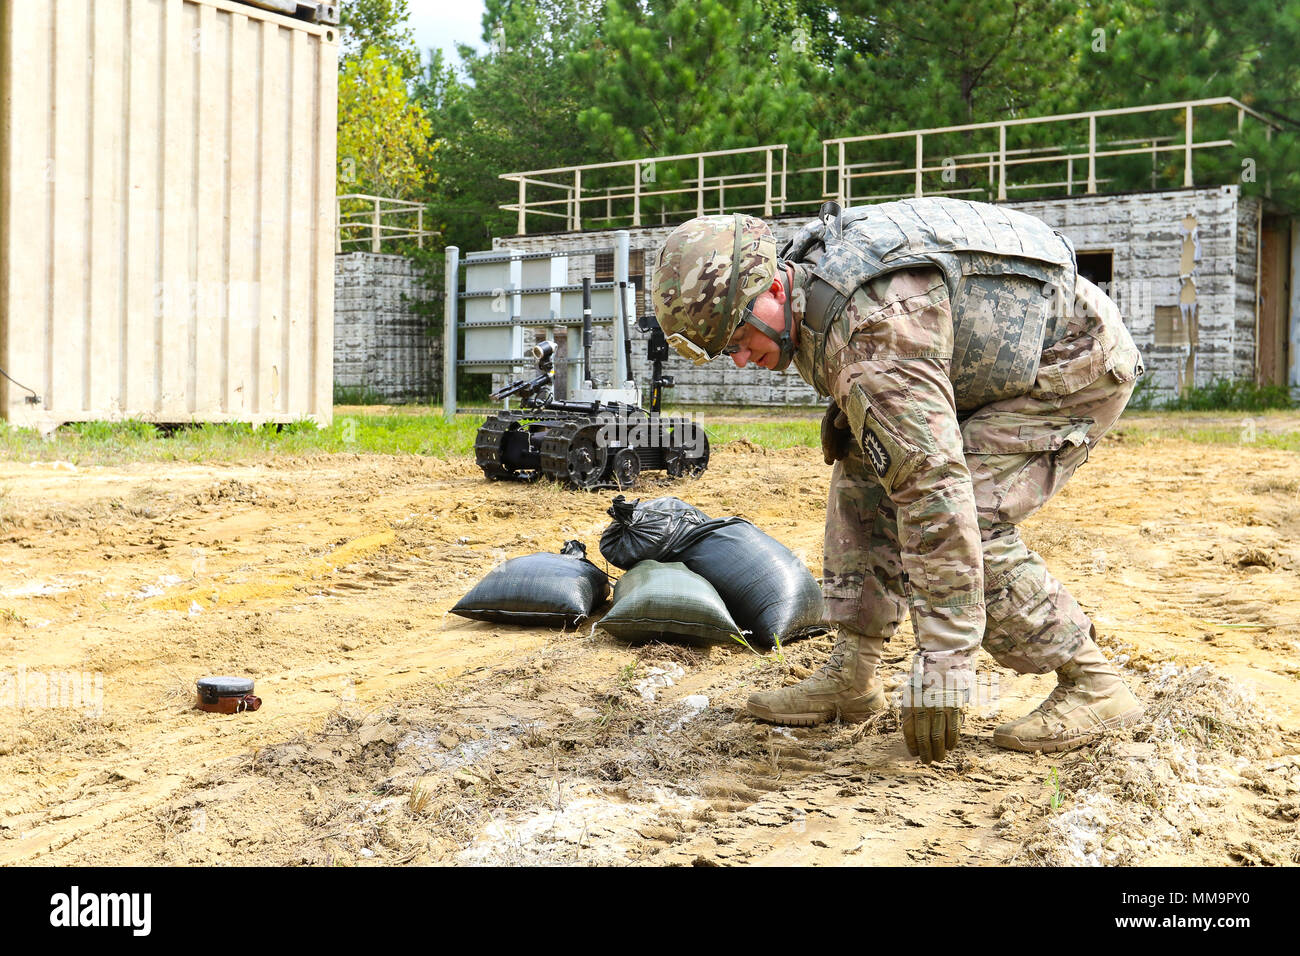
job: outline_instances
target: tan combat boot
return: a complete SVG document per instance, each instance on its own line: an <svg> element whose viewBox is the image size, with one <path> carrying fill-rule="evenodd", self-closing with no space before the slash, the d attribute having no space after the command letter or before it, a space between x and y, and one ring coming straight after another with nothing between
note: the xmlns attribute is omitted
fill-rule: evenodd
<svg viewBox="0 0 1300 956"><path fill-rule="evenodd" d="M1114 667L1104 656L1093 640L1088 639L1073 658L1057 669L1058 685L1036 709L1022 718L998 726L994 732L994 745L1016 751L1053 753L1072 749L1090 742L1103 732L1129 725L1143 713L1143 706L1127 687Z"/></svg>
<svg viewBox="0 0 1300 956"><path fill-rule="evenodd" d="M886 708L886 697L876 672L883 652L884 638L868 637L841 629L829 660L810 677L790 687L753 693L748 699L746 711L760 720L794 726L812 726L837 718L847 721L860 721Z"/></svg>

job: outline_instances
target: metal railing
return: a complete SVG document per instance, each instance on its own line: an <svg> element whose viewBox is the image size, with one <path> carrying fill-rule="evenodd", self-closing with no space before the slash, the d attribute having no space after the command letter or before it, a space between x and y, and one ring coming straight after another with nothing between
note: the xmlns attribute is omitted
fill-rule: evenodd
<svg viewBox="0 0 1300 956"><path fill-rule="evenodd" d="M436 237L441 233L424 228L425 207L423 203L362 194L344 194L337 196L336 254L346 251L349 246L353 252L368 247L369 252L380 253L384 242L415 239L418 247L423 249L425 239Z"/></svg>
<svg viewBox="0 0 1300 956"><path fill-rule="evenodd" d="M1152 188L1175 168L1160 169L1161 156L1181 154L1182 187L1195 186L1194 159L1199 151L1232 148L1237 140L1221 134L1197 141L1196 130L1226 110L1235 112L1235 132L1240 133L1248 117L1263 124L1268 138L1281 126L1231 96L830 139L822 141L821 165L790 169L787 144L667 156L500 174L500 178L518 183L518 200L500 207L517 213L518 235L527 234L528 215L562 218L568 231L581 231L585 217L605 225L643 225L643 201L653 197L679 197L687 202L673 209L665 200L651 213L664 223L710 212L760 211L763 217L835 199L843 204L927 195L959 195L1003 201L1015 192L1064 190L1065 195L1096 193L1101 185L1116 181L1099 173L1099 166L1122 157L1150 156ZM1147 129L1135 131L1123 118L1151 114ZM762 167L737 168L747 157L762 155ZM543 199L529 199L529 187L545 191ZM1104 137L1098 126L1123 126ZM726 165L728 171L708 173L706 166ZM615 182L591 183L597 175ZM1166 132L1172 125L1182 127L1178 134Z"/></svg>
<svg viewBox="0 0 1300 956"><path fill-rule="evenodd" d="M584 215L605 222L627 218L634 227L642 225L642 203L653 196L693 196L695 215L703 215L710 209L733 211L761 210L761 215L770 216L786 208L787 144L683 154L500 174L499 178L518 183L518 201L499 208L518 213L518 234L525 235L528 214L564 219L568 230L581 231ZM763 168L738 172L708 172L707 167L720 165L725 158L762 154ZM528 201L528 186L550 190L549 197L559 193L559 197ZM591 184L592 177L613 178L614 183ZM565 183L539 177L556 175L569 179ZM680 176L679 166L692 170L694 175ZM727 201L728 190L734 199L730 205ZM735 201L738 194L750 201ZM761 190L762 200L753 197Z"/></svg>
<svg viewBox="0 0 1300 956"><path fill-rule="evenodd" d="M888 177L910 177L911 188L892 197L935 195L946 191L926 189L925 174L955 175L960 170L979 170L987 174L988 186L959 190L987 192L1001 202L1014 190L1064 188L1069 196L1079 184L1086 193L1096 193L1100 182L1097 172L1097 161L1123 156L1151 155L1153 170L1161 153L1182 152L1182 187L1194 187L1193 159L1196 151L1235 146L1234 138L1195 139L1197 115L1222 106L1236 109L1236 130L1242 130L1247 115L1265 124L1268 136L1278 125L1230 96L1199 100L1006 120L911 131L836 138L822 141L822 167L797 172L821 172L823 196L848 204L854 200L854 181ZM1098 136L1098 121L1123 116L1163 113L1181 120L1183 136L1156 135L1103 140ZM1008 149L1007 138L1010 131L1087 122L1087 142L1065 145L1055 144ZM997 133L997 148L958 155L927 149L927 138L980 133ZM877 146L902 143L914 145L914 162L850 162L849 148L862 143ZM1009 180L1008 171L1044 165L1061 168L1064 179L1015 183ZM1086 174L1076 179L1074 163L1086 164ZM1152 126L1159 129L1160 116ZM834 173L834 189L829 183Z"/></svg>

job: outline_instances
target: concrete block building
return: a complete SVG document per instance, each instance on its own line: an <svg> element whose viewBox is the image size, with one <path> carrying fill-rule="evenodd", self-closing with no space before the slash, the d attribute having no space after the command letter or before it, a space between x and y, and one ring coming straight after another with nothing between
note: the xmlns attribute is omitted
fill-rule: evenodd
<svg viewBox="0 0 1300 956"><path fill-rule="evenodd" d="M439 337L431 334L429 316L419 311L419 304L429 296L414 261L404 255L355 252L335 256L335 283L334 381L336 398L351 400L365 399L393 403L427 400L433 396L441 350Z"/></svg>
<svg viewBox="0 0 1300 956"><path fill-rule="evenodd" d="M1254 160L1239 160L1233 138L1247 122L1265 123L1273 136L1287 133L1234 98L1218 98L923 130L856 136L824 141L820 165L792 170L784 144L501 175L518 185L518 200L503 207L518 212L518 235L494 239L494 249L538 253L594 248L610 227L630 233L629 279L641 290L640 312L654 311L644 291L661 243L676 225L698 214L745 212L767 219L780 243L814 215L821 202L833 199L845 207L913 196L942 195L1005 204L1040 218L1073 240L1082 273L1108 290L1119 304L1148 369L1145 387L1163 399L1222 378L1289 387L1300 394L1300 221L1270 198L1266 182L1248 190ZM716 362L698 369L673 360L674 403L812 404L817 398L792 370L775 375L765 370L737 370ZM612 266L592 255L569 258L569 282L610 275ZM553 225L558 217L567 228L539 235L526 232L531 217ZM632 351L639 379L647 380L642 337ZM973 144L963 155L943 155L955 136ZM610 347L598 338L597 359L608 362ZM1151 135L1134 140L1132 130L1145 124ZM1009 127L1019 142L1030 146L1008 148ZM1151 184L1149 189L1120 189L1135 182ZM1218 165L1205 161L1218 150Z"/></svg>
<svg viewBox="0 0 1300 956"><path fill-rule="evenodd" d="M1111 291L1145 359L1152 386L1165 396L1220 378L1256 380L1263 384L1297 384L1288 358L1295 354L1291 341L1296 332L1291 276L1300 265L1300 248L1293 243L1289 221L1266 213L1262 200L1242 196L1238 184L1213 187L1014 201L1007 204L1042 219L1073 240L1082 273ZM683 404L812 404L817 398L792 369L776 374L760 369L737 370L715 363L699 368L671 360L676 383L670 399ZM645 290L655 257L673 225L632 227L630 270L642 312L654 312ZM594 234L585 231L509 237L496 240L495 247L530 252L590 248ZM570 282L580 282L583 275L599 277L603 265L596 256L575 256L569 260ZM797 230L809 217L802 215L769 219L780 244ZM608 365L611 348L606 331L598 333L594 366L600 375ZM635 331L634 364L639 380L648 380L643 336Z"/></svg>

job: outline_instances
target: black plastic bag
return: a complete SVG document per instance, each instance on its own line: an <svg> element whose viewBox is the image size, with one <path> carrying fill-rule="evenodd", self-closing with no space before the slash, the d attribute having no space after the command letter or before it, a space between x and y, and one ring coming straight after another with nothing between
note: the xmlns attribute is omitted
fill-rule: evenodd
<svg viewBox="0 0 1300 956"><path fill-rule="evenodd" d="M673 555L673 559L681 562L711 583L721 596L736 622L750 634L746 639L756 646L771 647L777 638L783 644L825 630L822 624L823 602L821 588L804 563L785 546L747 521L735 517L711 520L690 531Z"/></svg>
<svg viewBox="0 0 1300 956"><path fill-rule="evenodd" d="M586 618L608 598L609 586L607 575L586 559L584 546L574 540L565 544L560 554L538 553L510 559L490 572L452 608L451 612L470 619L519 624L575 624Z"/></svg>
<svg viewBox="0 0 1300 956"><path fill-rule="evenodd" d="M664 563L648 560L639 563L616 582L612 607L600 621L600 627L617 638L630 641L681 640L696 644L730 643L740 630L717 591L709 582L680 563Z"/></svg>
<svg viewBox="0 0 1300 956"><path fill-rule="evenodd" d="M618 495L607 512L614 519L601 534L600 552L612 565L626 570L645 560L675 560L673 553L687 535L709 520L707 514L676 497L663 497L643 502L638 500L630 502L622 495Z"/></svg>

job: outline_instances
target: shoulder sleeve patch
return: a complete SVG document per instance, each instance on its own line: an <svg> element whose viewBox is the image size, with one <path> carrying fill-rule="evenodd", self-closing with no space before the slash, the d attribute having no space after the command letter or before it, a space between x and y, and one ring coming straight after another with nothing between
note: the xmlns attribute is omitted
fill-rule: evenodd
<svg viewBox="0 0 1300 956"><path fill-rule="evenodd" d="M924 450L904 438L873 406L860 385L854 385L850 390L843 409L855 436L875 471L886 493L892 496L894 489L907 480L917 465L925 456Z"/></svg>
<svg viewBox="0 0 1300 956"><path fill-rule="evenodd" d="M863 436L863 447L878 475L883 475L889 472L892 466L892 459L884 445L873 432L867 430Z"/></svg>

